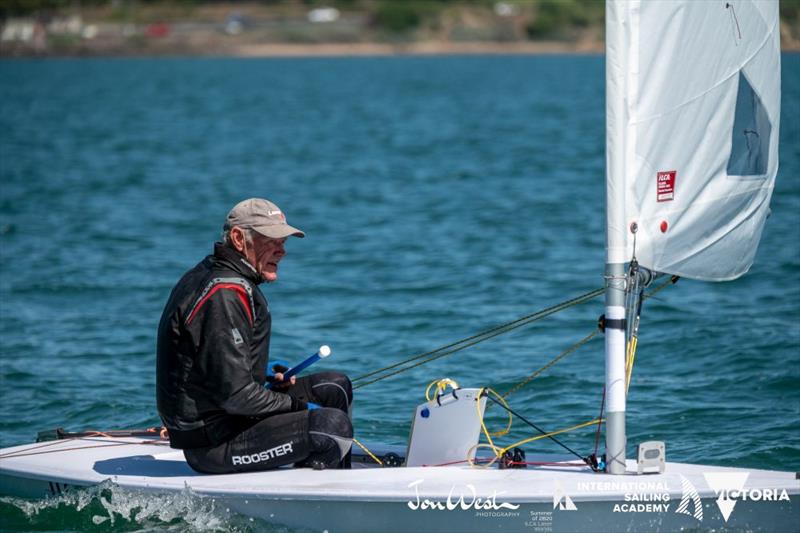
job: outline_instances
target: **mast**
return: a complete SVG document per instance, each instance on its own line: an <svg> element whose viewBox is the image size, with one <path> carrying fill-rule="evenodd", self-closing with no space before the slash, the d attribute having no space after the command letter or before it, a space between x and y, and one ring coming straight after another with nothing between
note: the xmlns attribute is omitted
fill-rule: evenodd
<svg viewBox="0 0 800 533"><path fill-rule="evenodd" d="M627 51L631 49L622 26L630 24L629 16L634 10L638 11L638 2L617 2L610 0L606 4L606 138L606 186L607 252L605 268L605 377L606 411L606 471L611 474L621 475L625 473L626 452L625 327L625 264L626 256L625 189L624 182L627 159L633 156L631 139L626 139L627 103L627 91L636 85L627 83L628 65Z"/></svg>
<svg viewBox="0 0 800 533"><path fill-rule="evenodd" d="M626 414L625 264L635 253L639 266L652 272L708 281L730 281L746 273L752 264L768 212L778 166L778 140L780 125L780 28L778 3L749 0L726 2L606 0L606 179L607 233L605 333L606 437L606 461L608 474L625 474ZM634 221L638 229L634 238L629 227Z"/></svg>

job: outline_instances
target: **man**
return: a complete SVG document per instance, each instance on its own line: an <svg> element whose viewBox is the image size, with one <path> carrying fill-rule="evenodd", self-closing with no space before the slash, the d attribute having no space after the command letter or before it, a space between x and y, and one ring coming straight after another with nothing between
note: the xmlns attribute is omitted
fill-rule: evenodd
<svg viewBox="0 0 800 533"><path fill-rule="evenodd" d="M268 303L256 285L277 280L279 263L285 254L285 242L289 236L304 237L304 233L286 223L286 218L278 206L267 200L252 198L239 203L228 214L224 225L222 242L215 244L214 252L185 274L172 291L159 323L157 347L157 402L159 413L168 431L171 447L182 449L189 465L195 470L206 473L225 473L263 470L293 463L318 469L347 466L353 433L349 413L352 401L352 388L347 376L335 372L320 373L283 382L284 367L274 368L275 389L265 388L271 328L271 318Z"/></svg>

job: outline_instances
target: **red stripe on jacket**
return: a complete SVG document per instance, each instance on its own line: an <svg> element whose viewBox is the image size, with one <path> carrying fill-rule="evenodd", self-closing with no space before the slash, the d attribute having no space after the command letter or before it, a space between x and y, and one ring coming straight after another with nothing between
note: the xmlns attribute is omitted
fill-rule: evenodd
<svg viewBox="0 0 800 533"><path fill-rule="evenodd" d="M240 285L232 283L219 283L212 288L200 301L195 307L191 314L187 319L186 324L190 324L193 319L207 300L219 289L228 289L234 291L245 308L251 325L253 325L253 318L248 295L245 289Z"/></svg>

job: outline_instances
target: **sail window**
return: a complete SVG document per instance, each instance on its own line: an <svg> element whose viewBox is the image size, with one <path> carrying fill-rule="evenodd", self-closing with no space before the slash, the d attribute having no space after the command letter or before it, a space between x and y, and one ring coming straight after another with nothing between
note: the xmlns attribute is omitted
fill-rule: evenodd
<svg viewBox="0 0 800 533"><path fill-rule="evenodd" d="M771 127L767 113L761 101L744 74L740 70L732 138L731 152L727 167L727 174L734 176L758 176L766 174L768 161Z"/></svg>

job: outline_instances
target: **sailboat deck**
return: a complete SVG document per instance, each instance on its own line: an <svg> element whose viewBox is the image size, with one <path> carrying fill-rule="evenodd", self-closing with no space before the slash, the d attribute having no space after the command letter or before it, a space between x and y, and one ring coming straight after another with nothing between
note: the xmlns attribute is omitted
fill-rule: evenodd
<svg viewBox="0 0 800 533"><path fill-rule="evenodd" d="M157 491L182 490L187 487L199 495L237 495L264 498L340 499L378 501L414 500L416 495L433 500L444 500L455 490L455 494L473 487L478 496L489 497L494 494L506 501L544 502L553 500L556 484L575 501L614 500L633 494L668 492L673 500L681 497L683 476L695 487L702 498L716 497L703 475L718 472L739 472L748 474L746 485L749 489L786 490L788 494L800 494L800 484L795 473L675 463L668 463L663 474L635 475L636 461L628 460L628 475L612 476L592 472L589 468L553 465L518 469L478 468L462 465L441 467L377 468L357 463L352 470L315 470L286 468L263 472L226 475L203 475L192 470L185 461L182 453L160 443L128 439L88 438L50 443L19 446L2 450L0 461L0 493L24 496L38 496L20 491L23 479L50 482L70 486L93 485L109 479L120 486ZM534 462L573 461L568 457L537 456L528 458Z"/></svg>

